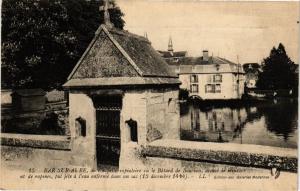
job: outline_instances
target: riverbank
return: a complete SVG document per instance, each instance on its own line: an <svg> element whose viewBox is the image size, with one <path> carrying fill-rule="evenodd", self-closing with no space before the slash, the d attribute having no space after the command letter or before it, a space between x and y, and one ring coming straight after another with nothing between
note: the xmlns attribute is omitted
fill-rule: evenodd
<svg viewBox="0 0 300 191"><path fill-rule="evenodd" d="M238 99L218 100L202 100L195 98L190 98L183 100L181 100L180 104L193 104L201 106L209 106L220 107L224 107L224 106L237 108L238 107L251 106L259 104L270 103L278 102L282 101L286 101L291 102L298 103L298 98L296 97L279 97L263 98L259 98L245 97L242 99Z"/></svg>

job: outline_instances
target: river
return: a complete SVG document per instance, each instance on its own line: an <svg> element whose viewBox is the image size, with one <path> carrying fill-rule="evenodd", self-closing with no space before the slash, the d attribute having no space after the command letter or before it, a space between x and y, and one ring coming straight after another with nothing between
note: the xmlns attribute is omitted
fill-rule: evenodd
<svg viewBox="0 0 300 191"><path fill-rule="evenodd" d="M208 104L204 102L194 102L181 104L181 139L184 140L214 142L248 144L265 145L270 146L292 148L297 148L298 132L298 103L297 99L278 99L276 100L270 100L253 103L242 103L237 104L229 103L217 103L211 102Z"/></svg>

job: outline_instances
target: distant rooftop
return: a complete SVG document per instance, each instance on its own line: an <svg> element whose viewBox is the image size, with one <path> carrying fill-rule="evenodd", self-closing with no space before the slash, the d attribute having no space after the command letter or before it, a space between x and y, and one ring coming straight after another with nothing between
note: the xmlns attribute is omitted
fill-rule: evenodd
<svg viewBox="0 0 300 191"><path fill-rule="evenodd" d="M243 67L224 58L209 56L208 61L204 61L202 57L187 57L180 59L176 61L172 60L166 60L169 64L173 71L180 74L199 73L244 73Z"/></svg>
<svg viewBox="0 0 300 191"><path fill-rule="evenodd" d="M188 56L187 55L187 51L174 51L173 46L173 44L171 36L170 36L168 45L168 49L167 51L163 51L159 50L158 51L163 58L166 59L179 58Z"/></svg>
<svg viewBox="0 0 300 191"><path fill-rule="evenodd" d="M199 65L216 64L231 64L236 65L236 63L230 61L224 58L218 57L209 56L208 59L208 61L203 60L203 56L199 57L186 57L176 60L166 60L169 65Z"/></svg>
<svg viewBox="0 0 300 191"><path fill-rule="evenodd" d="M162 51L158 50L158 51L161 55L163 58L168 58L181 57L185 57L187 55L187 51L180 51L174 52L166 51Z"/></svg>

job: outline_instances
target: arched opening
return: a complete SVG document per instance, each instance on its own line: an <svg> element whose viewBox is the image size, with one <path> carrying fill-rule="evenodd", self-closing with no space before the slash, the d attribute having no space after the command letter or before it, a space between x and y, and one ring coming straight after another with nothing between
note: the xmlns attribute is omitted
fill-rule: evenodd
<svg viewBox="0 0 300 191"><path fill-rule="evenodd" d="M81 117L79 117L75 119L76 123L75 121L76 131L76 136L79 136L86 137L86 120Z"/></svg>
<svg viewBox="0 0 300 191"><path fill-rule="evenodd" d="M130 141L134 142L138 142L138 134L137 130L138 126L136 121L130 118L130 120L125 121L130 129Z"/></svg>

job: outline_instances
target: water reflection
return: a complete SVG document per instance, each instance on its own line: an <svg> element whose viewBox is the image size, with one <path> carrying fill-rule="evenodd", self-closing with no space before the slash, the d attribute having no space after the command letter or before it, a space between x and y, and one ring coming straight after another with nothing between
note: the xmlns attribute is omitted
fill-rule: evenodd
<svg viewBox="0 0 300 191"><path fill-rule="evenodd" d="M217 142L230 142L246 144L253 144L274 146L283 147L297 148L297 141L298 109L298 104L297 100L289 99L283 100L276 100L276 103L272 100L258 103L233 105L225 104L220 105L212 104L203 105L195 104L181 105L181 139L186 140Z"/></svg>

